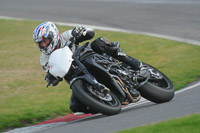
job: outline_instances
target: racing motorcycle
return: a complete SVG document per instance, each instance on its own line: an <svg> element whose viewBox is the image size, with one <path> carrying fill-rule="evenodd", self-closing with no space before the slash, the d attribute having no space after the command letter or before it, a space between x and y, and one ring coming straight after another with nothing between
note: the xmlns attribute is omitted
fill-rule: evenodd
<svg viewBox="0 0 200 133"><path fill-rule="evenodd" d="M73 55L69 47L73 45L73 42L68 42L65 47L55 50L51 55L49 59L50 70L49 71L56 79L60 80L64 78L70 85L70 87L74 93L75 97L82 103L86 106L95 111L107 115L114 115L120 113L122 105L129 105L127 104L138 102L140 99L142 97L155 103L162 103L170 101L174 96L174 87L172 83L168 77L160 71L154 67L143 62L143 67L138 71L134 71L131 67L126 64L119 61L105 54L101 55L94 52L90 47L89 41L80 47L78 45L76 50ZM141 94L136 96L131 93L136 88Z"/></svg>

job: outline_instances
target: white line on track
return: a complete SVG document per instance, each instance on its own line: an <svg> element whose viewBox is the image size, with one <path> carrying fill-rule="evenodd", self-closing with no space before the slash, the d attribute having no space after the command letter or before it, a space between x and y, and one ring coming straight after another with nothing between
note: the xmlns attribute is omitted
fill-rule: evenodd
<svg viewBox="0 0 200 133"><path fill-rule="evenodd" d="M88 27L100 30L113 31L118 32L122 32L129 33L138 34L150 36L154 37L163 38L165 39L177 41L191 44L200 46L200 41L199 41L188 39L181 38L167 35L164 35L152 33L144 32L136 31L126 30L118 28L103 27L99 26L90 25L86 25L74 23L69 23L59 22L55 22L56 24L66 26L79 26Z"/></svg>
<svg viewBox="0 0 200 133"><path fill-rule="evenodd" d="M184 88L175 92L175 94L178 94L183 92L194 88L200 86L200 81L190 86Z"/></svg>

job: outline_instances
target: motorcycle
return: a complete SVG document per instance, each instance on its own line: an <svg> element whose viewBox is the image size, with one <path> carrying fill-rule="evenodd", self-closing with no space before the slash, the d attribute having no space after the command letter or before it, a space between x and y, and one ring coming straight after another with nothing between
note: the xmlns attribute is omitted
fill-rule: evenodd
<svg viewBox="0 0 200 133"><path fill-rule="evenodd" d="M155 103L162 103L170 101L174 96L174 87L171 81L167 76L157 69L149 64L143 63L143 67L138 71L134 71L131 67L126 64L119 61L105 54L101 55L94 52L90 47L89 41L80 47L78 45L76 50L73 55L69 47L73 45L73 42L68 42L65 47L56 50L50 55L49 62L50 67L49 71L53 76L59 80L64 78L70 85L70 87L74 93L75 97L82 103L86 106L95 111L101 113L105 115L114 115L120 113L122 105L127 105L131 103L135 103L139 101L141 97L142 97ZM130 92L137 88L141 95L135 96Z"/></svg>

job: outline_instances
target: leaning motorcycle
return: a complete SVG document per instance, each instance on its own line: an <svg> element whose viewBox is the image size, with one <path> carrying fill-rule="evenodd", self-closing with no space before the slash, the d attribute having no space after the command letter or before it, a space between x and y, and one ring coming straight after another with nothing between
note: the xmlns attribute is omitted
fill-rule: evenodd
<svg viewBox="0 0 200 133"><path fill-rule="evenodd" d="M126 105L132 103L138 102L141 96L155 103L162 103L170 101L174 96L174 88L172 83L168 77L160 71L154 67L145 63L143 63L142 69L138 71L134 71L131 67L126 64L119 61L107 55L101 55L96 53L90 48L90 44L86 43L80 47L77 46L77 49L73 55L69 47L73 45L73 42L68 42L65 47L55 50L51 55L49 59L50 72L53 76L59 80L64 78L70 85L70 87L74 93L75 97L86 106L91 109L97 112L107 115L114 115L120 113L122 105ZM133 91L133 89L137 89L141 95L137 96L132 95L131 91Z"/></svg>

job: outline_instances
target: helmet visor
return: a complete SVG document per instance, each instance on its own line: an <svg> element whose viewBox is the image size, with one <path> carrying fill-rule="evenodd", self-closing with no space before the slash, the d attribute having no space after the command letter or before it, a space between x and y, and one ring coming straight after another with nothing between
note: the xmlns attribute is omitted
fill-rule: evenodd
<svg viewBox="0 0 200 133"><path fill-rule="evenodd" d="M49 38L45 38L41 41L40 41L37 43L40 49L43 49L49 46L50 42Z"/></svg>

